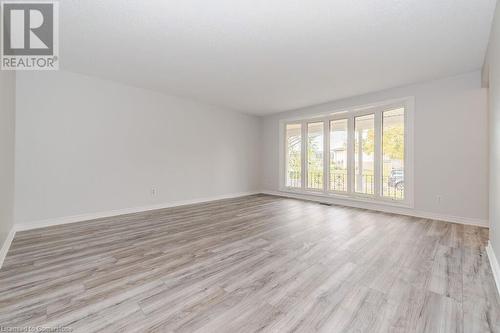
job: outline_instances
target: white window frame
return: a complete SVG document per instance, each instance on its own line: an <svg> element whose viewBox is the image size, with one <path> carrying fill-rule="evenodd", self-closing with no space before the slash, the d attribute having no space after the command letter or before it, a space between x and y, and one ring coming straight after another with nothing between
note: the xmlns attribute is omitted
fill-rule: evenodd
<svg viewBox="0 0 500 333"><path fill-rule="evenodd" d="M406 97L369 104L353 106L340 109L323 114L279 120L279 191L297 194L319 196L328 198L412 208L414 207L414 166L413 157L414 153L413 140L414 108L415 102L414 97ZM405 188L404 199L400 200L382 196L381 174L382 170L382 116L384 111L392 110L400 107L404 107L405 149L405 159L404 163L405 177ZM354 118L369 114L375 114L375 126L374 171L374 195L357 193L354 188ZM347 192L329 191L329 181L330 173L329 169L330 139L330 120L348 119L347 168L348 172L347 181ZM307 189L307 123L323 121L324 127L324 171L323 190ZM301 188L285 187L286 148L285 133L286 124L301 124L302 141L301 160Z"/></svg>

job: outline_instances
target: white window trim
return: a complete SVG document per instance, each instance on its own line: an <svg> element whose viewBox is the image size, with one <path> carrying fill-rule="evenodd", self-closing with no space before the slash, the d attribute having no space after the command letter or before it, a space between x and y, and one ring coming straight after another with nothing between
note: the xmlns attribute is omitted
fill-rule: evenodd
<svg viewBox="0 0 500 333"><path fill-rule="evenodd" d="M409 208L414 208L414 119L415 97L405 97L362 105L356 105L317 115L283 119L279 121L279 190L283 192L337 199ZM405 107L405 200L398 200L379 196L380 184L380 177L375 177L375 196L357 193L353 190L354 182L354 177L352 165L353 161L354 117L375 113L375 129L381 132L382 128L380 125L382 112L398 107ZM329 173L326 168L329 161L329 121L348 118L348 159L347 163L348 171L348 193L327 191ZM324 190L307 189L306 168L307 162L306 158L307 150L306 146L307 123L323 121L325 126L324 131ZM286 159L285 136L285 128L287 124L301 123L302 145L301 158L302 162L301 175L301 188L291 188L285 186L285 163ZM380 134L375 145L375 175L380 175L380 170L381 140Z"/></svg>

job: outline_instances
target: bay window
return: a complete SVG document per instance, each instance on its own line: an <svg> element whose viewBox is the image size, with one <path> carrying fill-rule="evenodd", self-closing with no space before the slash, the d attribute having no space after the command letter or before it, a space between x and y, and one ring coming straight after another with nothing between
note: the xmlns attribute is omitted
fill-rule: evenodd
<svg viewBox="0 0 500 333"><path fill-rule="evenodd" d="M327 115L281 122L284 129L284 141L280 140L284 149L284 157L280 165L283 177L280 183L281 190L346 199L381 202L390 202L394 204L411 205L412 183L411 147L412 133L412 113L413 103L411 98L408 98L334 112Z"/></svg>

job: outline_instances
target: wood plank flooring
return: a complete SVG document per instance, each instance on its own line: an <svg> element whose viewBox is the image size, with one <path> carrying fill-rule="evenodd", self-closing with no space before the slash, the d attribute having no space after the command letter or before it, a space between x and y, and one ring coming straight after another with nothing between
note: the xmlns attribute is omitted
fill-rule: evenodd
<svg viewBox="0 0 500 333"><path fill-rule="evenodd" d="M251 196L20 232L15 237L0 274L0 327L50 327L69 328L74 332L317 332L500 332L500 304L485 250L488 237L488 229L337 206L329 207L310 202L263 195Z"/></svg>

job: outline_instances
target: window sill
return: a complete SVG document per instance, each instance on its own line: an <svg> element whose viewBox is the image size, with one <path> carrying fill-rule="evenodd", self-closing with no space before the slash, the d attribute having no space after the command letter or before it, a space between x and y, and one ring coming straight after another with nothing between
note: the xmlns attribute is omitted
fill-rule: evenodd
<svg viewBox="0 0 500 333"><path fill-rule="evenodd" d="M326 202L334 204L345 204L350 202L374 205L387 206L412 209L415 206L407 200L403 201L391 200L392 199L385 200L378 198L373 198L368 196L360 195L345 195L337 193L325 193L324 191L308 190L297 190L290 188L283 187L278 191L293 194L299 196L314 196L314 197L330 199L330 201L326 200Z"/></svg>

